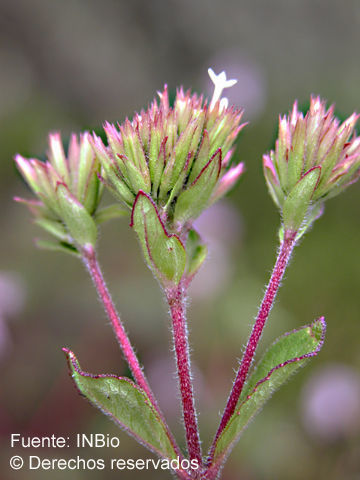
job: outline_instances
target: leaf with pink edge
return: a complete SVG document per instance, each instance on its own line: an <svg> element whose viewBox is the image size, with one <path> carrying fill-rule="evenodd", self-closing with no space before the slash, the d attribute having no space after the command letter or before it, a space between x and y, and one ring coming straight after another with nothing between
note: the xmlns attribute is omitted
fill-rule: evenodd
<svg viewBox="0 0 360 480"><path fill-rule="evenodd" d="M212 455L212 469L216 470L223 463L244 430L274 392L279 388L297 371L308 362L310 358L316 356L323 345L326 327L325 321L323 317L311 324L294 331L287 333L276 340L263 356L244 388L237 405L236 410L217 440Z"/></svg>
<svg viewBox="0 0 360 480"><path fill-rule="evenodd" d="M183 225L190 220L196 219L209 204L210 198L215 188L218 181L221 169L221 149L218 149L205 166L196 178L185 190L181 192L176 202L174 216L174 223L176 224Z"/></svg>
<svg viewBox="0 0 360 480"><path fill-rule="evenodd" d="M93 375L82 371L74 353L64 348L63 350L67 358L72 377L80 393L125 431L143 445L153 452L166 459L177 459L177 454L172 445L162 421L145 393L128 378L117 377L113 375Z"/></svg>
<svg viewBox="0 0 360 480"><path fill-rule="evenodd" d="M184 272L186 261L186 253L183 245L179 238L174 234L169 234L160 218L157 208L149 196L140 190L137 196L133 207L131 225L137 233L143 252L146 262L162 285L166 287L179 284Z"/></svg>

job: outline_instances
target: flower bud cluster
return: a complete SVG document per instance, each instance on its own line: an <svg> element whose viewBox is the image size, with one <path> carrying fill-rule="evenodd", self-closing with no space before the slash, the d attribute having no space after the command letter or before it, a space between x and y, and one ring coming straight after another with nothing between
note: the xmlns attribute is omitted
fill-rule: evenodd
<svg viewBox="0 0 360 480"><path fill-rule="evenodd" d="M272 198L282 212L285 230L297 230L301 227L308 226L320 212L324 200L336 195L360 177L360 137L354 136L354 128L359 115L353 114L341 124L338 119L334 117L334 105L327 110L325 102L318 97L311 97L309 110L305 116L299 112L295 101L293 108L288 117L280 117L278 138L276 142L275 150L263 156L264 175Z"/></svg>
<svg viewBox="0 0 360 480"><path fill-rule="evenodd" d="M41 244L51 248L67 249L78 254L87 244L95 245L99 222L131 212L131 223L140 241L146 261L164 286L184 280L190 281L206 257L206 249L197 233L192 230L192 223L204 209L224 195L236 182L244 170L243 164L231 165L235 139L244 126L241 121L243 111L228 105L228 100L221 97L223 90L235 84L237 80L227 79L224 71L217 75L209 68L209 75L214 84L214 94L209 102L196 94L178 88L172 107L166 85L147 109L117 125L105 123L106 144L95 134L72 135L66 157L59 133L50 134L48 160L44 162L16 155L15 161L26 182L37 196L37 200L16 199L27 205L34 214L36 223L55 236L57 244ZM298 110L296 101L289 116L280 117L278 138L274 149L263 157L264 174L271 196L281 211L283 223L282 232L302 234L321 213L324 200L338 194L360 177L360 138L353 133L358 117L355 113L341 124L334 116L334 106L327 109L325 103L318 97L311 97L309 112L304 115ZM97 211L104 183L124 207L118 204Z"/></svg>
<svg viewBox="0 0 360 480"><path fill-rule="evenodd" d="M25 200L17 197L16 200L26 204L32 212L35 218L35 222L56 238L59 243L47 243L41 242L40 245L55 249L69 249L75 252L87 243L95 244L97 233L97 228L94 218L101 196L103 187L98 177L100 170L100 164L93 151L89 139L90 137L88 133L81 134L79 138L74 134L71 138L66 157L61 139L58 133L49 134L49 149L46 162L35 159L26 159L20 155L16 155L15 160L19 170L30 187L37 196L37 200Z"/></svg>
<svg viewBox="0 0 360 480"><path fill-rule="evenodd" d="M107 122L104 127L108 142L108 147L95 134L92 141L94 149L102 165L104 181L116 197L132 209L137 194L141 191L148 195L155 203L161 218L170 230L180 231L185 224L189 224L211 203L227 192L234 184L243 171L243 164L230 168L233 144L239 132L244 127L240 123L242 112L234 107L226 108L219 100L209 107L203 97L178 89L173 107L169 105L167 87L159 94L160 102L154 100L148 109L136 114L132 121L128 119L117 127Z"/></svg>

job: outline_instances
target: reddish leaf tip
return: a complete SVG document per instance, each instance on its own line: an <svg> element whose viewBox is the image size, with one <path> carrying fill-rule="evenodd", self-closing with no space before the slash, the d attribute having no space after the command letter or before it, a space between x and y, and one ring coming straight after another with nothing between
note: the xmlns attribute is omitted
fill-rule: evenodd
<svg viewBox="0 0 360 480"><path fill-rule="evenodd" d="M61 181L57 181L56 184L55 192L56 191L58 190L58 187L62 186L66 188L67 189L68 189L67 185L65 185L67 184Z"/></svg>
<svg viewBox="0 0 360 480"><path fill-rule="evenodd" d="M129 226L132 227L133 227L134 223L134 211L137 204L138 200L141 196L145 196L146 197L153 203L151 197L147 195L144 191L140 190L139 190L135 198L133 205L131 214L131 218Z"/></svg>

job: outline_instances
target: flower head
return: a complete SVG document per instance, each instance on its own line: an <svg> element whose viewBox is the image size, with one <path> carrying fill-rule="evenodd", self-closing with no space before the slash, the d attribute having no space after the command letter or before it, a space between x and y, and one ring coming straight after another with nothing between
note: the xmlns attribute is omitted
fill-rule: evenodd
<svg viewBox="0 0 360 480"><path fill-rule="evenodd" d="M311 97L309 110L305 116L298 110L296 101L288 117L279 117L279 133L274 150L263 157L264 173L271 196L282 212L285 230L297 230L301 226L310 225L320 212L324 200L336 195L360 177L360 137L354 136L354 128L359 115L353 114L341 124L338 119L333 116L334 106L326 110L326 104L318 97Z"/></svg>
<svg viewBox="0 0 360 480"><path fill-rule="evenodd" d="M237 135L243 127L240 123L242 112L234 107L228 108L220 98L222 89L233 84L234 80L226 81L224 71L217 77L211 69L211 76L215 78L215 91L210 107L202 97L180 88L177 92L173 107L170 106L167 86L159 94L160 102L154 100L147 110L143 110L134 116L133 120L126 119L123 124L116 126L106 123L104 127L109 146L105 146L99 137L94 135L92 141L94 149L102 165L104 182L116 196L130 208L132 208L138 193L143 192L154 201L160 217L169 230L180 232L184 225L189 225L210 203L224 194L229 190L243 171L243 166L230 168L232 148Z"/></svg>
<svg viewBox="0 0 360 480"><path fill-rule="evenodd" d="M14 199L18 201L24 203L29 207L35 218L35 222L56 238L59 243L40 242L40 246L46 246L56 249L65 249L76 252L79 248L87 243L95 244L97 229L94 219L101 195L102 187L97 175L100 170L100 166L89 142L89 133L84 133L78 138L73 134L70 141L68 152L66 157L60 134L54 133L49 135L49 149L46 163L36 159L26 159L19 154L15 156L15 161L20 172L29 186L35 194L37 199L26 200L19 198Z"/></svg>

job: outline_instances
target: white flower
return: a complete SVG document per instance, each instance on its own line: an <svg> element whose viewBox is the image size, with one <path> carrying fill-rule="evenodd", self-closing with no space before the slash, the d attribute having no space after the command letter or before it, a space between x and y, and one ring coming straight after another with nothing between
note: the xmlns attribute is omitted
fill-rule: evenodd
<svg viewBox="0 0 360 480"><path fill-rule="evenodd" d="M220 110L226 108L228 104L228 100L225 98L221 98L222 93L225 88L231 87L237 83L237 79L233 79L227 80L226 76L226 72L224 71L217 75L210 67L208 73L211 79L214 84L214 91L209 108L211 110L213 109L216 103L220 100Z"/></svg>

